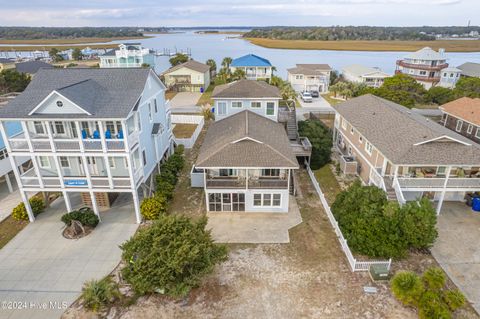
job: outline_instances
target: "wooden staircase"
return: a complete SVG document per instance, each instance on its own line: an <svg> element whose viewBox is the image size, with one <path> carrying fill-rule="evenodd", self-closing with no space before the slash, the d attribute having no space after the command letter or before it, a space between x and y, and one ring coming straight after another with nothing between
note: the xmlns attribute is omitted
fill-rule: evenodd
<svg viewBox="0 0 480 319"><path fill-rule="evenodd" d="M392 181L390 178L386 177L384 177L384 182L386 189L387 199L390 201L397 201L398 199L395 190L392 185Z"/></svg>
<svg viewBox="0 0 480 319"><path fill-rule="evenodd" d="M288 135L289 140L296 140L298 136L298 128L297 124L296 115L295 109L291 110L290 110L288 114L288 119L286 125L287 137Z"/></svg>

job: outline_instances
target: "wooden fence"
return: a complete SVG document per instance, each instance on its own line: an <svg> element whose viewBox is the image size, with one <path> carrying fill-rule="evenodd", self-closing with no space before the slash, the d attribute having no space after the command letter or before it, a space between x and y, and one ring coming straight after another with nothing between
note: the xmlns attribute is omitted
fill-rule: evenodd
<svg viewBox="0 0 480 319"><path fill-rule="evenodd" d="M368 271L371 265L383 265L390 269L391 263L391 258L387 261L360 261L355 258L352 253L347 243L347 241L344 237L333 214L323 193L318 182L317 181L314 174L307 164L307 171L312 182L319 197L323 207L331 224L334 229L343 251L345 254L353 272L358 271Z"/></svg>
<svg viewBox="0 0 480 319"><path fill-rule="evenodd" d="M192 148L194 145L199 135L203 128L204 124L204 117L197 115L181 115L171 114L172 124L196 124L197 126L194 132L190 138L178 138L174 137L175 143L178 145L184 145L185 148Z"/></svg>

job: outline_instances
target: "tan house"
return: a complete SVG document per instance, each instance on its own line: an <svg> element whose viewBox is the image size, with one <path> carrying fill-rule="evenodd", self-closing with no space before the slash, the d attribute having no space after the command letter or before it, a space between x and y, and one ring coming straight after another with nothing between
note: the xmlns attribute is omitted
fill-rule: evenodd
<svg viewBox="0 0 480 319"><path fill-rule="evenodd" d="M329 88L330 76L332 69L328 64L297 64L294 68L287 69L287 77L293 88L296 92L311 91L317 91L321 94L328 92Z"/></svg>
<svg viewBox="0 0 480 319"><path fill-rule="evenodd" d="M365 66L357 64L354 64L346 66L342 69L342 75L345 80L351 82L363 84L372 87L379 88L383 83L385 78L388 78L390 75L384 72L379 69Z"/></svg>
<svg viewBox="0 0 480 319"><path fill-rule="evenodd" d="M372 95L364 95L334 106L336 113L334 128L334 141L340 157L340 165L344 172L358 175L365 184L372 184L384 189L391 200L397 200L401 203L425 196L437 204L436 209L440 213L443 201L462 201L467 192L480 191L480 146L466 138L425 117L415 113L400 105Z"/></svg>
<svg viewBox="0 0 480 319"><path fill-rule="evenodd" d="M477 143L480 143L480 98L475 98L463 97L461 98L447 103L439 107L443 114L441 124L450 129L472 140Z"/></svg>
<svg viewBox="0 0 480 319"><path fill-rule="evenodd" d="M164 82L168 89L176 91L182 91L201 92L207 89L210 84L210 66L193 60L190 60L186 62L175 66L162 73L164 80Z"/></svg>
<svg viewBox="0 0 480 319"><path fill-rule="evenodd" d="M2 58L0 58L0 72L6 69L10 69L15 68L15 62L13 60Z"/></svg>

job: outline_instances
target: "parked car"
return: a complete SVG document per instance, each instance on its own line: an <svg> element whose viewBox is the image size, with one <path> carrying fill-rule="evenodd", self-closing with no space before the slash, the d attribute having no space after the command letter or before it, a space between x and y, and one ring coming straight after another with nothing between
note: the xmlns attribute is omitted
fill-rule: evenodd
<svg viewBox="0 0 480 319"><path fill-rule="evenodd" d="M319 96L319 92L315 90L311 90L310 93L313 98L318 98Z"/></svg>
<svg viewBox="0 0 480 319"><path fill-rule="evenodd" d="M313 101L312 96L310 93L311 92L302 92L301 95L301 99L306 103L311 103Z"/></svg>

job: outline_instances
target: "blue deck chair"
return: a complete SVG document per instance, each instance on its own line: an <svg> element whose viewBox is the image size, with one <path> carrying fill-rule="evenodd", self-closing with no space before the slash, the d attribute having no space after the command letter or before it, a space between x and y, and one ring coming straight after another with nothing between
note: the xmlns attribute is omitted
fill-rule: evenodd
<svg viewBox="0 0 480 319"><path fill-rule="evenodd" d="M100 135L98 131L96 129L93 133L93 139L100 139Z"/></svg>
<svg viewBox="0 0 480 319"><path fill-rule="evenodd" d="M108 129L105 133L105 138L107 139L111 139L112 137L111 131L109 130Z"/></svg>

